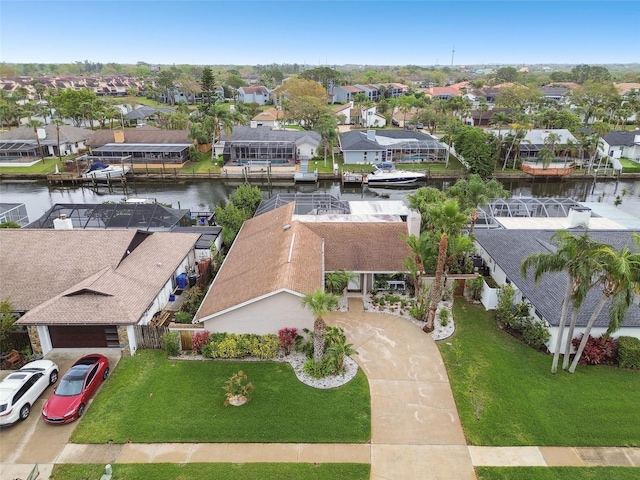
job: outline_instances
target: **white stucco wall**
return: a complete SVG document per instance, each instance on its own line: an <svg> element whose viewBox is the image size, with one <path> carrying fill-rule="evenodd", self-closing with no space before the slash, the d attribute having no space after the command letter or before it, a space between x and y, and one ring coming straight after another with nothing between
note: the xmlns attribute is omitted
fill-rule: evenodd
<svg viewBox="0 0 640 480"><path fill-rule="evenodd" d="M640 327L622 327L621 329L611 335L613 338L617 338L621 336L631 336L640 339ZM549 331L551 335L548 345L549 351L553 352L557 341L559 327L549 327ZM591 337L599 337L606 332L606 328L602 327L593 327L590 333ZM585 327L575 327L573 338L579 338L585 330ZM562 353L564 351L564 347L568 331L568 323L563 333L563 337L561 351ZM572 354L576 350L572 348Z"/></svg>
<svg viewBox="0 0 640 480"><path fill-rule="evenodd" d="M264 334L270 333L277 334L279 329L295 327L300 331L304 328L313 329L314 319L310 311L302 307L301 297L288 292L283 291L218 316L204 321L205 329L211 332L245 333Z"/></svg>
<svg viewBox="0 0 640 480"><path fill-rule="evenodd" d="M317 150L319 146L320 145L314 145L310 143L305 142L298 145L297 144L298 155L302 157L306 157L311 158L315 155L317 154Z"/></svg>
<svg viewBox="0 0 640 480"><path fill-rule="evenodd" d="M373 151L343 151L344 159L344 163L349 164L359 164L363 163L372 164L382 163L382 152L378 150ZM366 161L365 158L365 152L366 154Z"/></svg>

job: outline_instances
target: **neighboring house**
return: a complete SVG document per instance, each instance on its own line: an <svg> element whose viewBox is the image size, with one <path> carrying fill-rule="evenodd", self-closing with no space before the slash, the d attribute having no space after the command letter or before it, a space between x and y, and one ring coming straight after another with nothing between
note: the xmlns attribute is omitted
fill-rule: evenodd
<svg viewBox="0 0 640 480"><path fill-rule="evenodd" d="M496 98L500 90L500 87L484 87L480 89L475 89L467 93L467 97L474 102L479 102L482 97L487 103L491 104L495 103Z"/></svg>
<svg viewBox="0 0 640 480"><path fill-rule="evenodd" d="M339 123L343 125L347 125L351 124L352 120L351 116L351 112L354 106L352 101L351 101L343 105L340 105L334 108L333 113L337 119Z"/></svg>
<svg viewBox="0 0 640 480"><path fill-rule="evenodd" d="M302 306L302 297L323 286L324 273L344 269L356 273L356 279L349 288L360 293L372 290L375 273L397 273L406 271L404 263L410 252L404 237L408 232L408 223L397 221L363 221L361 216L350 222L343 214L340 221L330 221L331 216L294 215L297 202L294 201L257 216L245 222L194 319L194 323L203 323L205 329L212 332L255 333L277 333L279 329L289 327L313 329L313 315Z"/></svg>
<svg viewBox="0 0 640 480"><path fill-rule="evenodd" d="M347 85L343 86L337 86L333 87L332 95L331 100L332 103L347 103L353 101L355 96L359 93L365 93L362 89L356 86L352 85Z"/></svg>
<svg viewBox="0 0 640 480"><path fill-rule="evenodd" d="M382 98L397 98L405 93L409 90L409 86L399 83L391 83L387 84L360 84L340 86L333 87L329 94L330 103L347 103L354 100L356 95L360 93L364 94L367 99L371 101L376 101Z"/></svg>
<svg viewBox="0 0 640 480"><path fill-rule="evenodd" d="M240 87L238 90L238 103L256 103L260 105L266 105L270 100L270 93L267 87L263 86L254 86L250 87Z"/></svg>
<svg viewBox="0 0 640 480"><path fill-rule="evenodd" d="M526 132L525 137L521 140L520 145L519 157L525 160L531 159L535 160L538 156L538 154L545 146L545 141L550 134L555 134L560 137L556 145L560 150L564 146L570 143L577 145L578 141L574 135L567 129L533 129ZM496 136L503 137L514 132L508 129L494 129L487 131Z"/></svg>
<svg viewBox="0 0 640 480"><path fill-rule="evenodd" d="M640 93L640 83L636 82L629 82L625 83L614 83L615 88L616 88L621 96L625 97L632 93Z"/></svg>
<svg viewBox="0 0 640 480"><path fill-rule="evenodd" d="M54 77L50 76L36 77L28 77L28 76L9 78L0 78L0 90L7 92L13 92L22 86L28 89L30 98L37 99L38 95L34 86L38 83L49 89L68 89L79 90L87 88L94 92L97 96L123 96L127 95L129 90L136 89L139 93L144 91L144 83L135 79L136 78L120 75L116 75L108 76L99 75L97 76L68 76Z"/></svg>
<svg viewBox="0 0 640 480"><path fill-rule="evenodd" d="M555 345L558 333L558 328L567 278L565 273L543 275L539 283L534 282L532 271L524 279L520 273L520 265L527 256L534 253L552 253L556 248L551 238L555 230L476 230L474 233L478 250L492 278L500 285L511 284L516 290L516 301L527 300L532 304L531 312L535 318L542 320L548 326L551 336L548 346ZM608 231L604 230L589 231L589 236L596 241L608 244L618 249L633 244L631 238L633 231L627 230ZM590 292L585 300L578 316L577 325L574 337L579 337L584 330L588 320L602 294L601 287L596 286ZM622 328L613 334L614 337L625 335L640 338L640 309L637 296L626 316ZM603 309L592 328L591 335L597 337L607 330L610 302ZM579 235L583 231L578 229L575 233Z"/></svg>
<svg viewBox="0 0 640 480"><path fill-rule="evenodd" d="M344 164L376 164L388 162L444 162L446 158L447 146L440 142L433 136L418 131L396 130L371 130L363 131L353 130L340 134L340 147L344 157Z"/></svg>
<svg viewBox="0 0 640 480"><path fill-rule="evenodd" d="M129 121L135 121L137 125L145 125L147 121L151 120L154 121L158 121L160 113L167 114L171 114L176 113L176 109L163 107L161 108L156 108L144 105L140 105L134 109L124 115L124 118Z"/></svg>
<svg viewBox="0 0 640 480"><path fill-rule="evenodd" d="M284 115L283 111L275 108L271 108L260 113L250 120L255 123L257 127L263 127L261 126L277 129L281 128L283 123L282 122Z"/></svg>
<svg viewBox="0 0 640 480"><path fill-rule="evenodd" d="M268 163L273 166L290 166L303 159L309 159L315 156L321 143L321 136L316 131L274 130L265 126L259 127L253 121L251 126L235 126L230 137L223 131L221 139L216 145L216 154L222 153L225 166L234 166Z"/></svg>
<svg viewBox="0 0 640 480"><path fill-rule="evenodd" d="M387 122L385 117L377 112L377 108L376 104L371 106L357 106L351 110L350 115L352 123L367 128L380 128L385 126Z"/></svg>
<svg viewBox="0 0 640 480"><path fill-rule="evenodd" d="M97 130L86 143L90 150L92 155L107 163L112 159L119 163L121 158L131 156L125 161L135 164L181 164L187 161L189 157L189 149L194 141L188 138L188 131L182 130L162 130L149 126L139 128L123 130Z"/></svg>
<svg viewBox="0 0 640 480"><path fill-rule="evenodd" d="M512 110L507 108L493 108L483 112L477 109L472 110L469 115L465 119L465 123L469 125L478 126L488 126L492 124L492 117L497 113L504 113L511 116Z"/></svg>
<svg viewBox="0 0 640 480"><path fill-rule="evenodd" d="M0 276L2 280L2 298L9 301L14 312L24 313L15 324L27 326L34 354L45 354L54 348L92 348L107 347L120 348L125 354L134 354L137 348L134 326L149 324L153 317L166 306L177 285L177 276L192 271L196 266L194 247L200 236L196 234L160 232L148 233L131 230L65 230L1 229L0 234Z"/></svg>
<svg viewBox="0 0 640 480"><path fill-rule="evenodd" d="M603 139L601 147L603 154L615 159L619 159L623 157L635 162L640 163L640 128L633 131L617 131L607 134Z"/></svg>
<svg viewBox="0 0 640 480"><path fill-rule="evenodd" d="M11 222L14 222L18 224L22 227L24 227L29 224L29 219L27 210L25 204L4 203L0 203L0 224Z"/></svg>
<svg viewBox="0 0 640 480"><path fill-rule="evenodd" d="M177 104L182 101L188 105L202 103L203 97L201 92L188 94L184 92L183 87L179 84L172 89L173 99L173 103ZM217 101L224 102L224 90L222 86L215 86L213 95ZM166 92L162 92L159 96L159 100L164 103L169 103L169 99L167 96Z"/></svg>
<svg viewBox="0 0 640 480"><path fill-rule="evenodd" d="M65 125L59 126L60 146L60 151L58 151L58 131L56 125L50 123L49 125L38 128L38 136L45 157L59 155L63 156L77 154L79 149L84 149L88 140L93 134L92 130ZM38 148L38 142L36 138L36 133L31 127L23 126L0 133L0 161L5 160L9 157L14 159L33 160L41 158Z"/></svg>
<svg viewBox="0 0 640 480"><path fill-rule="evenodd" d="M543 86L538 89L539 92L542 93L543 97L549 99L554 100L558 102L564 102L570 90L568 87L562 86Z"/></svg>
<svg viewBox="0 0 640 480"><path fill-rule="evenodd" d="M453 97L461 95L461 91L457 88L452 86L446 86L444 87L432 87L421 89L428 97L435 99L447 100Z"/></svg>

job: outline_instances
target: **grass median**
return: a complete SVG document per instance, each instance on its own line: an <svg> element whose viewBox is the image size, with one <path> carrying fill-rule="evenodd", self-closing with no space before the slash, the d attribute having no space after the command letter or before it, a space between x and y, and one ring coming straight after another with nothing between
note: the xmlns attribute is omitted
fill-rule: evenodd
<svg viewBox="0 0 640 480"><path fill-rule="evenodd" d="M640 446L640 409L637 402L640 397L640 372L605 366L579 366L574 375L561 371L554 376L550 372L552 357L532 349L498 328L492 312L486 312L482 306L476 306L457 300L454 306L456 332L454 336L438 344L445 362L466 438L473 445L517 446L526 445L559 446Z"/></svg>
<svg viewBox="0 0 640 480"><path fill-rule="evenodd" d="M637 480L640 476L640 472L638 468L626 467L477 467L476 470L478 480L589 480Z"/></svg>
<svg viewBox="0 0 640 480"><path fill-rule="evenodd" d="M166 480L182 480L187 479L212 480L216 479L233 480L259 479L264 480L285 480L289 479L320 480L362 480L369 479L370 465L366 464L325 464L281 463L255 463L235 464L227 463L209 464L196 463L192 464L113 464L113 478L120 480L138 480L143 479ZM104 464L57 464L53 469L51 480L73 480L89 478L98 479L104 472Z"/></svg>
<svg viewBox="0 0 640 480"><path fill-rule="evenodd" d="M368 382L361 370L350 383L338 388L323 390L309 387L298 381L290 366L286 363L260 362L167 360L165 352L144 350L131 357L122 359L89 408L72 435L72 442L79 443L131 442L138 443L172 442L307 443L361 443L370 440L370 399ZM223 385L230 375L242 369L254 386L251 402L241 407L225 407Z"/></svg>

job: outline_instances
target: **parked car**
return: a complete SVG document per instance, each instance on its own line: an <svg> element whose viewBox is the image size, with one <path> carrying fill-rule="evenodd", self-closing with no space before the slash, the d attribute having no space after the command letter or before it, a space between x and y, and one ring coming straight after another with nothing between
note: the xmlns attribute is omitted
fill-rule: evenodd
<svg viewBox="0 0 640 480"><path fill-rule="evenodd" d="M393 118L391 122L393 126L399 127L400 125L398 120L394 119Z"/></svg>
<svg viewBox="0 0 640 480"><path fill-rule="evenodd" d="M92 354L78 359L62 378L55 391L43 406L42 416L45 422L53 424L64 424L72 422L84 414L88 401L92 398L100 386L109 376L109 361L105 356L98 354Z"/></svg>
<svg viewBox="0 0 640 480"><path fill-rule="evenodd" d="M416 129L420 130L424 129L424 124L422 123L417 123L416 125Z"/></svg>
<svg viewBox="0 0 640 480"><path fill-rule="evenodd" d="M50 360L36 360L25 365L18 370L8 375L0 384L0 426L8 426L20 420L25 420L29 415L32 407L48 386L54 384L58 379L58 366Z"/></svg>

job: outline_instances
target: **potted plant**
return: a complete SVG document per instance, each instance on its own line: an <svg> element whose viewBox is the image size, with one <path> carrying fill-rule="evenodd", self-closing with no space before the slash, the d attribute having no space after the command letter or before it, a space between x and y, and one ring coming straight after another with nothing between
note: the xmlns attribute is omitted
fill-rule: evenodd
<svg viewBox="0 0 640 480"><path fill-rule="evenodd" d="M239 406L248 402L251 398L250 394L253 388L252 383L248 381L247 375L241 370L231 376L226 382L224 388L226 398L224 404L226 406L230 405Z"/></svg>

